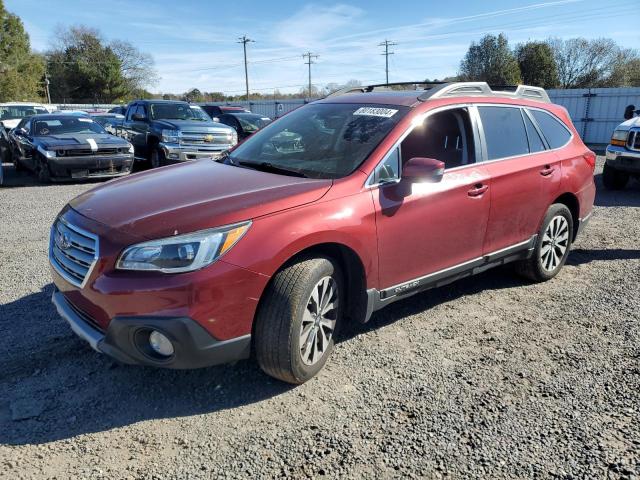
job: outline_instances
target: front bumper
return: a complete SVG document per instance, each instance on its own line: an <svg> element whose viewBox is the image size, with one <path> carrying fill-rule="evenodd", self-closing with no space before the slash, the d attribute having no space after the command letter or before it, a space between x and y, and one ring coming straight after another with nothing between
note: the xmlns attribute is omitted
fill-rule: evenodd
<svg viewBox="0 0 640 480"><path fill-rule="evenodd" d="M95 350L108 355L123 363L178 369L198 368L231 362L250 357L251 334L223 341L217 340L195 321L187 317L116 317L110 323L106 332L93 323L91 319L68 301L62 292L54 291L52 301L61 317L68 322L72 330ZM171 357L163 357L153 352L148 343L149 333L155 330L161 332L172 341L175 351Z"/></svg>
<svg viewBox="0 0 640 480"><path fill-rule="evenodd" d="M164 152L165 158L168 163L174 162L175 163L195 160L205 158L215 158L234 145L228 144L218 144L214 146L196 145L185 145L166 143L160 143L160 146Z"/></svg>
<svg viewBox="0 0 640 480"><path fill-rule="evenodd" d="M130 173L133 162L133 154L125 154L127 155L92 156L77 156L79 157L68 156L51 158L47 160L52 177L56 179L77 179L100 178L112 178L126 175Z"/></svg>
<svg viewBox="0 0 640 480"><path fill-rule="evenodd" d="M633 151L623 147L609 145L606 149L606 164L616 170L623 171L634 174L640 174L640 152Z"/></svg>

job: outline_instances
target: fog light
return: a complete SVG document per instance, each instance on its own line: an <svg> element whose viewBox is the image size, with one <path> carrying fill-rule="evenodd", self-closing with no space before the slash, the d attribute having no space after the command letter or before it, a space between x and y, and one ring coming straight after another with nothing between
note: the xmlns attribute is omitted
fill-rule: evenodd
<svg viewBox="0 0 640 480"><path fill-rule="evenodd" d="M179 154L175 153L171 153L167 156L171 159L179 159Z"/></svg>
<svg viewBox="0 0 640 480"><path fill-rule="evenodd" d="M170 340L163 334L159 332L154 330L149 336L149 343L154 352L160 355L168 357L174 354L174 348Z"/></svg>

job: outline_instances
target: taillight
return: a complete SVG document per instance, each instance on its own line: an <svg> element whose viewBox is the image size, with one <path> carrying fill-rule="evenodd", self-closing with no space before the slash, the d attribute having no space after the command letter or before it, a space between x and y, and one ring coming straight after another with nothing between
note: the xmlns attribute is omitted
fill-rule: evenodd
<svg viewBox="0 0 640 480"><path fill-rule="evenodd" d="M589 151L583 155L583 157L593 172L595 170L596 160L596 155L593 151Z"/></svg>

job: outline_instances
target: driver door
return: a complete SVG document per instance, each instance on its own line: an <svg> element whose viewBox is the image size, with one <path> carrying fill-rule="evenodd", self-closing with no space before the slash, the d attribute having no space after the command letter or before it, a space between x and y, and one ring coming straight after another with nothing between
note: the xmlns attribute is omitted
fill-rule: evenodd
<svg viewBox="0 0 640 480"><path fill-rule="evenodd" d="M14 151L14 155L17 154L20 162L32 170L35 169L34 154L34 147L31 135L32 124L31 120L27 120L20 123L16 128L12 134L14 142L13 142L17 151ZM24 129L21 133L20 129Z"/></svg>
<svg viewBox="0 0 640 480"><path fill-rule="evenodd" d="M489 190L490 182L488 170L480 163L476 163L476 153L480 150L474 121L469 108L460 107L445 109L429 114L423 123L417 126L387 156L375 173L372 191L376 214L379 262L379 286L381 290L394 295L418 286L427 279L420 278L434 274L447 276L446 268L452 270L482 256L483 242L489 216L490 199ZM445 171L442 180L436 183L410 183L401 176L402 165L414 157L434 158L445 163Z"/></svg>

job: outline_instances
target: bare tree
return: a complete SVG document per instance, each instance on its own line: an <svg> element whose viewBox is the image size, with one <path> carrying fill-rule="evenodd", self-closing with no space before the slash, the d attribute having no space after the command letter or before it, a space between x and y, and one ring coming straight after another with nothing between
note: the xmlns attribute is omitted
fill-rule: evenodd
<svg viewBox="0 0 640 480"><path fill-rule="evenodd" d="M120 40L114 40L109 45L115 54L120 59L121 65L121 72L129 87L130 91L141 90L146 87L156 85L159 79L157 72L154 67L154 61L152 55L140 51L128 42Z"/></svg>
<svg viewBox="0 0 640 480"><path fill-rule="evenodd" d="M553 52L557 68L559 83L561 88L581 88L598 86L604 83L606 78L610 77L618 60L620 49L613 40L604 38L589 40L582 38L574 38L566 40L553 38L547 41Z"/></svg>

